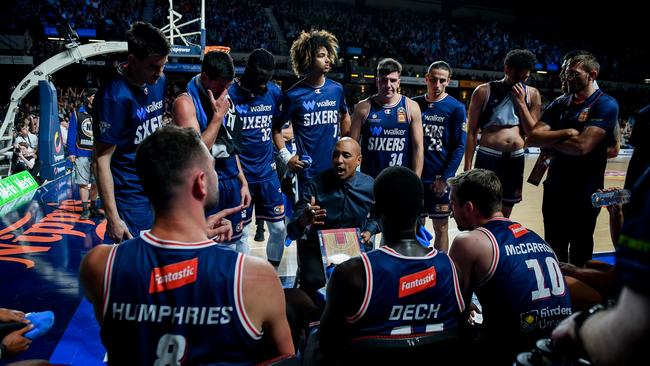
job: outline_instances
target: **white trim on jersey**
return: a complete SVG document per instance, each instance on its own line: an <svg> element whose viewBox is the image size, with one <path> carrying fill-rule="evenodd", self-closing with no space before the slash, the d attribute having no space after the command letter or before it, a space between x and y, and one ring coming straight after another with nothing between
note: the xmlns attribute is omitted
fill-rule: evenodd
<svg viewBox="0 0 650 366"><path fill-rule="evenodd" d="M465 305L458 279L457 271L454 263L448 255L447 257L450 263L452 270L455 294L457 302L459 306L459 309L461 313L465 310Z"/></svg>
<svg viewBox="0 0 650 366"><path fill-rule="evenodd" d="M485 284L494 274L496 270L499 260L500 253L499 251L499 247L495 238L491 232L483 227L476 228L487 236L491 243L493 250L493 255L491 264L487 273L478 283L479 287Z"/></svg>
<svg viewBox="0 0 650 366"><path fill-rule="evenodd" d="M241 324L251 338L258 340L262 338L263 332L257 329L249 318L244 306L243 293L243 279L244 263L245 257L242 253L238 253L235 270L234 293L236 311Z"/></svg>
<svg viewBox="0 0 650 366"><path fill-rule="evenodd" d="M115 255L118 245L113 245L110 250L109 255L107 259L106 266L104 274L103 302L103 311L102 313L104 318L105 318L108 306L110 294L110 289L112 277Z"/></svg>
<svg viewBox="0 0 650 366"><path fill-rule="evenodd" d="M438 251L434 248L428 253L426 255L417 257L405 256L399 253L392 248L389 247L385 245L377 249L378 250L384 252L384 253L392 256L395 257L403 259L416 260L427 260L434 257L438 254Z"/></svg>
<svg viewBox="0 0 650 366"><path fill-rule="evenodd" d="M201 242L189 243L181 242L177 241L163 240L156 237L150 233L150 229L145 231L141 232L140 236L142 240L153 246L160 248L173 249L198 249L220 244L210 240Z"/></svg>
<svg viewBox="0 0 650 366"><path fill-rule="evenodd" d="M350 317L346 317L347 323L354 323L361 319L365 314L366 310L367 311L373 290L373 282L372 267L366 253L362 253L360 257L364 266L366 278L366 289L362 303L357 313Z"/></svg>

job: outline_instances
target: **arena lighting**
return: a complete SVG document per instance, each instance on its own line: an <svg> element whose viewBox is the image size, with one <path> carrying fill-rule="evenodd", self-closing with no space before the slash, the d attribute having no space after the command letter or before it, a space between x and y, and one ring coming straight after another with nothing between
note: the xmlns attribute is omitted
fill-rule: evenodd
<svg viewBox="0 0 650 366"><path fill-rule="evenodd" d="M644 81L646 84L650 84L650 79L644 79Z"/></svg>
<svg viewBox="0 0 650 366"><path fill-rule="evenodd" d="M47 37L48 40L55 41L64 41L64 39L59 37Z"/></svg>
<svg viewBox="0 0 650 366"><path fill-rule="evenodd" d="M373 75L364 74L364 78L370 79L374 79L376 77Z"/></svg>
<svg viewBox="0 0 650 366"><path fill-rule="evenodd" d="M356 77L354 78L359 77L359 74L352 73L351 76L352 77Z"/></svg>
<svg viewBox="0 0 650 366"><path fill-rule="evenodd" d="M536 73L539 74L547 74L547 71L543 70L537 70Z"/></svg>
<svg viewBox="0 0 650 366"><path fill-rule="evenodd" d="M101 42L106 42L105 40L99 39L90 39L87 41L92 42L98 43Z"/></svg>

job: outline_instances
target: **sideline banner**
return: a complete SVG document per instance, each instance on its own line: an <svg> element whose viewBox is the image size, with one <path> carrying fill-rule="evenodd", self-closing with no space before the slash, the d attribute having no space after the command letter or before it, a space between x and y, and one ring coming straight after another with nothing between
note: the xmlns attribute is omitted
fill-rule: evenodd
<svg viewBox="0 0 650 366"><path fill-rule="evenodd" d="M19 197L28 192L36 190L38 188L38 184L28 171L23 171L0 180L0 206L1 206Z"/></svg>

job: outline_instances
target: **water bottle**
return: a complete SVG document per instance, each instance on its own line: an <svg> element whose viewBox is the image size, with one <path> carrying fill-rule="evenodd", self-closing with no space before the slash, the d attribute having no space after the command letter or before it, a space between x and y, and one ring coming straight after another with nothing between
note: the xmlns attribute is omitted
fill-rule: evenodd
<svg viewBox="0 0 650 366"><path fill-rule="evenodd" d="M610 206L618 204L627 204L630 200L631 192L626 189L615 189L617 190L603 191L598 191L592 194L591 198L593 207L601 207Z"/></svg>

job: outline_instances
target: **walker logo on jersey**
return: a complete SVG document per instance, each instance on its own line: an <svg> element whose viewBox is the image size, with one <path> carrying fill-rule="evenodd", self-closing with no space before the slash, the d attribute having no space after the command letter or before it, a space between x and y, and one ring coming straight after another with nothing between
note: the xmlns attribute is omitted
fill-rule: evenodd
<svg viewBox="0 0 650 366"><path fill-rule="evenodd" d="M238 114L246 114L248 111L248 105L236 105L236 107L235 107Z"/></svg>
<svg viewBox="0 0 650 366"><path fill-rule="evenodd" d="M272 105L258 105L256 106L251 106L250 109L251 112L268 112L272 111Z"/></svg>
<svg viewBox="0 0 650 366"><path fill-rule="evenodd" d="M407 121L406 117L406 113L404 108L403 107L399 107L397 111L397 121L400 123L404 123Z"/></svg>
<svg viewBox="0 0 650 366"><path fill-rule="evenodd" d="M198 258L194 258L192 259L172 264L161 267L157 267L152 270L150 279L149 294L152 294L166 291L174 289L196 282L198 269Z"/></svg>
<svg viewBox="0 0 650 366"><path fill-rule="evenodd" d="M589 107L584 109L580 112L580 113L578 117L578 121L580 122L584 122L587 120L590 109Z"/></svg>
<svg viewBox="0 0 650 366"><path fill-rule="evenodd" d="M514 223L514 224L508 226L508 229L511 231L515 238L518 238L528 233L528 232L527 228L518 223Z"/></svg>
<svg viewBox="0 0 650 366"><path fill-rule="evenodd" d="M305 109L305 110L309 111L313 110L316 104L317 103L313 100L311 101L305 101L303 102L303 106Z"/></svg>
<svg viewBox="0 0 650 366"><path fill-rule="evenodd" d="M416 273L401 277L399 283L399 298L405 297L411 295L421 292L436 285L436 270L434 266Z"/></svg>
<svg viewBox="0 0 650 366"><path fill-rule="evenodd" d="M444 116L440 116L433 114L435 115L424 115L424 121L433 122L444 122L445 118Z"/></svg>
<svg viewBox="0 0 650 366"><path fill-rule="evenodd" d="M370 126L369 129L373 137L374 136L380 136L383 130L384 129L380 126Z"/></svg>
<svg viewBox="0 0 650 366"><path fill-rule="evenodd" d="M157 101L153 101L151 104L144 107L138 109L136 112L137 115L140 120L144 120L146 117L148 113L152 113L158 110L163 108L163 102L164 101L161 100Z"/></svg>
<svg viewBox="0 0 650 366"><path fill-rule="evenodd" d="M336 107L336 101L332 100L326 100L324 101L323 101L316 103L317 106L321 108L326 107Z"/></svg>
<svg viewBox="0 0 650 366"><path fill-rule="evenodd" d="M531 331L537 327L539 315L538 310L533 310L528 312L520 314L520 329L525 332Z"/></svg>

